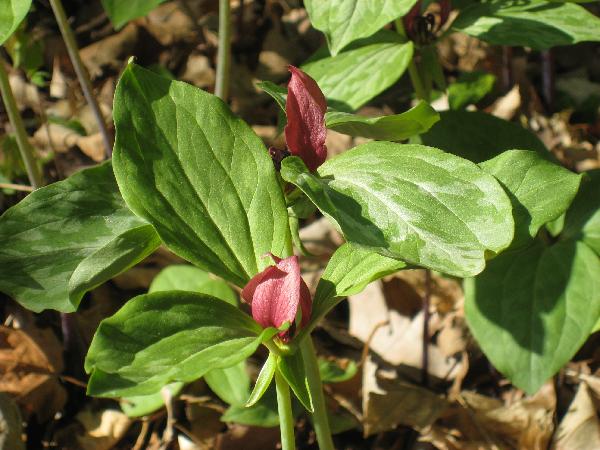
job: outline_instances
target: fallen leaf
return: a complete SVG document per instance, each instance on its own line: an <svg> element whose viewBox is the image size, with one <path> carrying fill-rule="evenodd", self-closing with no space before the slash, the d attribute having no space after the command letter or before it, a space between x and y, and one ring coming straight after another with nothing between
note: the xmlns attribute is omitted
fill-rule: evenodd
<svg viewBox="0 0 600 450"><path fill-rule="evenodd" d="M125 414L118 410L110 409L94 412L86 408L75 417L83 426L86 432L82 435L77 435L77 442L82 450L109 450L124 436L132 422Z"/></svg>
<svg viewBox="0 0 600 450"><path fill-rule="evenodd" d="M25 446L21 437L22 429L22 424L20 412L18 407L9 395L0 392L0 450L24 450Z"/></svg>
<svg viewBox="0 0 600 450"><path fill-rule="evenodd" d="M569 450L573 449L582 450L595 450L600 449L600 425L596 408L592 399L589 386L585 382L581 382L575 396L572 401L566 414L563 418L555 434L553 441L552 449L557 450Z"/></svg>

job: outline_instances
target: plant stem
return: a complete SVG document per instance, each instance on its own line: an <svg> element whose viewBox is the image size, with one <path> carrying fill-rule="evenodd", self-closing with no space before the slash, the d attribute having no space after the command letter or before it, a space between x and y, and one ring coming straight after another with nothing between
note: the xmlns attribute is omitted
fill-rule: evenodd
<svg viewBox="0 0 600 450"><path fill-rule="evenodd" d="M276 369L275 376L278 410L280 425L282 450L295 450L294 419L292 412L290 392L289 386L281 374Z"/></svg>
<svg viewBox="0 0 600 450"><path fill-rule="evenodd" d="M107 157L110 158L112 153L112 145L101 110L94 95L90 79L81 59L74 34L69 24L62 4L60 0L50 0L50 4L52 8L58 24L70 58L87 102L88 103L97 122L104 144Z"/></svg>
<svg viewBox="0 0 600 450"><path fill-rule="evenodd" d="M219 0L219 27L218 42L217 65L216 83L215 88L215 94L224 101L227 101L229 94L230 68L231 60L231 21L230 0Z"/></svg>
<svg viewBox="0 0 600 450"><path fill-rule="evenodd" d="M320 450L334 450L334 447L328 420L327 412L320 374L315 350L310 336L308 336L300 342L300 349L302 353L310 393L312 397L314 410L313 417L313 422L316 435Z"/></svg>
<svg viewBox="0 0 600 450"><path fill-rule="evenodd" d="M0 57L0 92L2 96L10 122L15 132L17 142L28 176L31 186L36 189L42 186L43 182L40 170L35 160L33 148L30 143L18 109L16 103L9 81L8 75L6 71L4 58Z"/></svg>
<svg viewBox="0 0 600 450"><path fill-rule="evenodd" d="M429 373L428 375L429 357L428 349L429 341L429 330L430 314L431 292L431 272L429 269L425 269L425 291L423 299L423 323L422 346L423 344L422 353L422 363L421 380L424 387L429 387Z"/></svg>
<svg viewBox="0 0 600 450"><path fill-rule="evenodd" d="M429 95L426 90L421 80L416 62L413 53L413 57L410 62L408 67L408 71L415 94L418 99L429 101ZM407 40L407 35L401 18L394 21L396 32L402 37Z"/></svg>

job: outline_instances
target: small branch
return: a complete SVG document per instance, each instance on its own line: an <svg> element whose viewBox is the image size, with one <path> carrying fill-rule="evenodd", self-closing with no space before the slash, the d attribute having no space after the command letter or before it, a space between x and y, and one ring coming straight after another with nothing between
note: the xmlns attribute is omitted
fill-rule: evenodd
<svg viewBox="0 0 600 450"><path fill-rule="evenodd" d="M429 341L429 332L430 310L431 288L431 272L429 269L425 269L425 291L423 299L423 316L422 357L422 361L421 382L424 387L428 387L429 385L428 367L429 355L428 351Z"/></svg>
<svg viewBox="0 0 600 450"><path fill-rule="evenodd" d="M35 160L33 148L28 140L28 136L22 121L9 81L8 75L5 68L6 62L0 54L0 92L2 96L10 122L14 130L19 150L23 161L32 187L36 189L43 185L42 175Z"/></svg>
<svg viewBox="0 0 600 450"><path fill-rule="evenodd" d="M107 157L110 158L112 154L112 145L103 116L97 101L93 93L92 85L89 76L80 56L79 51L74 34L68 22L61 0L49 0L58 24L70 58L87 102L89 105L97 122L104 144Z"/></svg>
<svg viewBox="0 0 600 450"><path fill-rule="evenodd" d="M11 189L19 191L30 192L31 192L35 189L31 186L23 185L19 184L7 183L0 183L0 189Z"/></svg>
<svg viewBox="0 0 600 450"><path fill-rule="evenodd" d="M218 41L217 68L215 90L215 95L222 99L223 101L227 101L229 94L230 68L231 60L231 12L229 0L219 0L219 28Z"/></svg>
<svg viewBox="0 0 600 450"><path fill-rule="evenodd" d="M554 60L552 50L549 49L541 51L541 60L542 82L542 92L548 111L551 111L554 103Z"/></svg>
<svg viewBox="0 0 600 450"><path fill-rule="evenodd" d="M331 434L323 390L316 353L310 335L300 342L300 348L304 362L307 380L314 407L313 420L314 427L319 447L320 450L334 450L334 446Z"/></svg>
<svg viewBox="0 0 600 450"><path fill-rule="evenodd" d="M292 412L290 392L289 385L277 369L275 375L276 388L278 409L280 425L282 450L295 450L294 419Z"/></svg>

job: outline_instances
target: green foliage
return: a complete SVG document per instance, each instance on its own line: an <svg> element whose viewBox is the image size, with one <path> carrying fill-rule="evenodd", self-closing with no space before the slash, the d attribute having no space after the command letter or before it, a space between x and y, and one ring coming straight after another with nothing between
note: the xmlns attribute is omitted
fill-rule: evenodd
<svg viewBox="0 0 600 450"><path fill-rule="evenodd" d="M520 388L532 393L571 359L593 330L600 316L600 259L585 241L586 227L594 233L594 217L600 209L599 196L589 195L598 187L598 182L582 186L581 192L575 198L581 177L549 162L531 152L510 151L482 164L483 168L493 173L510 193L514 209L517 239L511 250L491 261L483 273L465 283L466 315L469 326L477 341L494 366ZM555 227L556 237L551 238L543 226L561 217L567 209L564 231L559 235L560 227Z"/></svg>
<svg viewBox="0 0 600 450"><path fill-rule="evenodd" d="M228 303L210 296L182 291L166 291L138 296L131 300L114 315L102 321L93 339L85 361L85 369L91 375L88 385L88 394L107 397L148 395L156 392L163 386L172 382L190 382L202 376L210 370L230 367L250 356L260 344L276 334L277 330L271 328L264 330L247 315Z"/></svg>
<svg viewBox="0 0 600 450"><path fill-rule="evenodd" d="M489 94L493 88L497 78L492 74L484 72L465 72L460 75L457 80L448 87L448 97L450 108L456 110L462 109L471 104L475 104Z"/></svg>
<svg viewBox="0 0 600 450"><path fill-rule="evenodd" d="M439 114L427 103L422 101L417 105L404 113L377 117L368 117L342 112L328 111L325 116L327 128L345 134L353 136L359 136L377 140L398 141L426 132L435 123L439 120Z"/></svg>
<svg viewBox="0 0 600 450"><path fill-rule="evenodd" d="M14 32L25 17L31 6L31 0L0 0L0 45L2 45Z"/></svg>
<svg viewBox="0 0 600 450"><path fill-rule="evenodd" d="M479 276L465 284L465 309L469 326L477 341L494 366L517 386L532 394L572 357L589 336L600 315L600 259L584 242L569 240L562 241L550 246L537 239L532 245L516 252L507 252L490 262L487 269Z"/></svg>
<svg viewBox="0 0 600 450"><path fill-rule="evenodd" d="M556 46L573 44L584 41L600 41L600 19L581 6L571 3L550 2L542 0L529 0L522 2L516 2L503 0L474 3L462 11L452 25L454 30L463 32L495 45L524 46L536 49L545 49Z"/></svg>
<svg viewBox="0 0 600 450"><path fill-rule="evenodd" d="M497 178L509 193L513 204L513 215L515 219L515 237L510 248L528 244L535 237L542 226L554 220L566 211L577 193L582 176L573 173L566 169L545 159L536 152L520 150L509 150L490 160L480 164L483 170Z"/></svg>
<svg viewBox="0 0 600 450"><path fill-rule="evenodd" d="M125 414L130 417L139 417L147 415L161 408L164 404L164 399L161 391L165 389L168 389L173 397L178 395L185 383L177 382L169 384L161 389L160 391L152 394L125 398L121 400L120 405Z"/></svg>
<svg viewBox="0 0 600 450"><path fill-rule="evenodd" d="M301 351L297 351L290 355L283 355L278 357L277 362L277 369L286 381L298 399L307 411L312 412L314 411L313 402L309 387L302 355Z"/></svg>
<svg viewBox="0 0 600 450"><path fill-rule="evenodd" d="M358 370L358 366L354 361L350 361L348 365L344 368L340 367L335 361L320 359L319 362L319 369L322 381L325 383L337 383L347 381L353 378L356 374Z"/></svg>
<svg viewBox="0 0 600 450"><path fill-rule="evenodd" d="M83 170L63 181L52 184L33 192L18 204L6 211L0 218L0 265L3 269L0 273L0 290L10 295L27 308L37 312L47 309L69 312L76 310L84 293L134 265L155 250L161 242L153 228L128 210L119 194L110 163L106 163L97 167Z"/></svg>
<svg viewBox="0 0 600 450"><path fill-rule="evenodd" d="M600 202L599 198L600 186L600 170L594 170L586 173L578 194L570 208L565 218L564 233L564 237L581 240L596 252L600 257Z"/></svg>
<svg viewBox="0 0 600 450"><path fill-rule="evenodd" d="M217 279L205 271L193 266L192 265L171 265L162 270L153 280L149 288L149 293L161 291L177 290L181 290L200 293L216 297L229 303L235 306L239 303L237 296L229 286L222 280Z"/></svg>
<svg viewBox="0 0 600 450"><path fill-rule="evenodd" d="M153 224L164 242L172 251L197 265L241 286L270 262L261 257L267 252L284 257L291 251L291 240L285 203L272 163L262 142L245 122L235 116L221 100L188 84L166 79L131 63L123 74L115 93L114 118L117 133L113 158L116 177L125 201L133 211Z"/></svg>
<svg viewBox="0 0 600 450"><path fill-rule="evenodd" d="M331 54L335 56L345 47L353 41L371 36L388 23L406 14L417 0L399 0L395 1L383 0L371 0L367 1L357 0L306 0L305 5L313 26L325 34Z"/></svg>
<svg viewBox="0 0 600 450"><path fill-rule="evenodd" d="M324 93L330 106L337 110L350 112L357 109L395 83L405 71L413 55L413 42L404 42L402 38L395 33L386 30L382 30L370 38L358 41L336 56L330 56L322 53L303 65L302 69L315 79ZM376 63L378 69L374 71L372 66Z"/></svg>
<svg viewBox="0 0 600 450"><path fill-rule="evenodd" d="M445 111L440 113L440 120L427 132L423 134L417 139L420 143L438 148L474 162L479 163L492 158L507 150L516 149L534 150L549 158L549 152L541 141L531 132L518 125L482 112L458 111Z"/></svg>
<svg viewBox="0 0 600 450"><path fill-rule="evenodd" d="M262 368L257 379L253 390L245 405L246 407L250 407L254 405L263 397L270 385L277 368L277 357L274 353L270 353Z"/></svg>
<svg viewBox="0 0 600 450"><path fill-rule="evenodd" d="M166 0L102 0L102 4L115 29L120 29L128 22L136 18L144 16L160 4Z"/></svg>
<svg viewBox="0 0 600 450"><path fill-rule="evenodd" d="M318 174L311 174L298 158L284 158L281 174L283 178L299 187L342 232L348 242L368 247L384 255L457 276L472 276L482 271L487 257L508 247L513 237L513 224L510 201L497 181L470 162L433 148L416 145L403 145L385 142L373 142L358 146L327 162L318 169Z"/></svg>

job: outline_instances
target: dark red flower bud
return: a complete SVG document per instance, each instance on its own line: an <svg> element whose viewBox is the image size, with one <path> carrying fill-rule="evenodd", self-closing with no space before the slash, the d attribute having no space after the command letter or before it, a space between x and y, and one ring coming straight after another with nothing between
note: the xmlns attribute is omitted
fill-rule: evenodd
<svg viewBox="0 0 600 450"><path fill-rule="evenodd" d="M311 171L315 170L326 160L327 150L325 145L326 131L324 115L327 109L326 100L316 81L299 69L293 66L288 66L292 75L288 87L288 92L286 106L287 124L285 128L286 143L291 154L300 157Z"/></svg>
<svg viewBox="0 0 600 450"><path fill-rule="evenodd" d="M278 328L287 322L294 325L299 306L302 314L301 326L306 325L310 318L312 306L312 300L307 286L300 274L300 270L297 255L282 259L270 254L277 265L268 267L250 280L242 291L242 299L251 305L252 318L263 327L273 327ZM293 326L289 329L279 334L280 338L286 342L290 339Z"/></svg>

